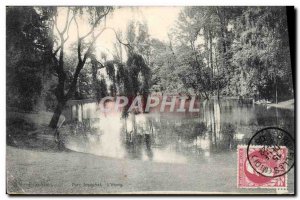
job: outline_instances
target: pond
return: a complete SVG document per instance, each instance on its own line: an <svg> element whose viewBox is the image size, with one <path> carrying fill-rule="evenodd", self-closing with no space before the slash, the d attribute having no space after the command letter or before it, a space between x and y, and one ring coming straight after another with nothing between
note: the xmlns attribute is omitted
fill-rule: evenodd
<svg viewBox="0 0 300 200"><path fill-rule="evenodd" d="M70 113L68 121L62 128L63 141L66 147L72 150L102 156L124 159L134 159L148 161L168 163L177 163L204 162L219 155L227 154L230 155L236 151L238 145L246 145L250 138L260 129L269 126L279 127L284 129L294 136L294 110L282 109L242 102L236 99L213 99L200 101L200 112L194 113L182 112L184 113L156 112L133 114L129 114L127 118L122 118L122 112L104 113L99 109L99 105L95 102L83 103L78 103L69 107L68 113Z"/></svg>

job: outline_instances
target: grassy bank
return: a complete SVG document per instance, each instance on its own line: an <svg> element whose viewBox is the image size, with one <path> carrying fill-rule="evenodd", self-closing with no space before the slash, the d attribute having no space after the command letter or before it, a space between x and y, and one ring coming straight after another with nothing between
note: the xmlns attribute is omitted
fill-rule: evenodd
<svg viewBox="0 0 300 200"><path fill-rule="evenodd" d="M266 105L269 107L273 107L285 109L292 109L290 110L294 109L294 99L291 99L286 101L280 102L277 104L274 103Z"/></svg>

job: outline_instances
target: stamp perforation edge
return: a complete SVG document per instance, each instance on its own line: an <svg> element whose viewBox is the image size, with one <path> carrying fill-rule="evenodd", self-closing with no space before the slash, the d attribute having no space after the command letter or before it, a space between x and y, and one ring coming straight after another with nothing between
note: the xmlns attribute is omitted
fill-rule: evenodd
<svg viewBox="0 0 300 200"><path fill-rule="evenodd" d="M239 186L239 150L240 148L244 148L247 149L248 145L244 145L242 144L237 146L237 180L237 188L242 189L255 189L253 190L260 189L277 190L288 191L288 175L286 174L284 175L285 177L286 186L284 187L278 187L266 186L268 187L260 186L254 186L250 187L244 186ZM265 145L251 145L251 147L255 147L260 148L258 147L262 147ZM282 147L286 147L284 146L279 146Z"/></svg>

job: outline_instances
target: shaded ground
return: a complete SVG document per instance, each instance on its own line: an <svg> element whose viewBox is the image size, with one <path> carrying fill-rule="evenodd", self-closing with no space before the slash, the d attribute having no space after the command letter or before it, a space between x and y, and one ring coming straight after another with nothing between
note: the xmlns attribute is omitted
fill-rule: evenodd
<svg viewBox="0 0 300 200"><path fill-rule="evenodd" d="M48 127L48 124L52 116L51 112L28 113L12 112L7 112L7 145L25 149L31 149L42 151L60 151L65 150L62 145L62 144L55 142L54 133L56 131Z"/></svg>

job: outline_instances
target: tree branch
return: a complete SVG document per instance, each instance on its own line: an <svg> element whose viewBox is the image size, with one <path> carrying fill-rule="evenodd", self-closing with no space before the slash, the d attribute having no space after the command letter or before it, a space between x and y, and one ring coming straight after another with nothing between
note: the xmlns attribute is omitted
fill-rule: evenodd
<svg viewBox="0 0 300 200"><path fill-rule="evenodd" d="M60 46L53 52L53 56L56 56L57 52L61 49L61 46Z"/></svg>
<svg viewBox="0 0 300 200"><path fill-rule="evenodd" d="M82 40L89 36L89 35L93 33L98 24L100 20L107 16L111 9L112 8L108 8L106 12L103 13L105 14L100 15L95 21L95 22L92 27L90 31L86 34L84 36L80 37Z"/></svg>
<svg viewBox="0 0 300 200"><path fill-rule="evenodd" d="M115 30L115 29L109 27L105 28L108 29L112 30L115 34L116 38L120 44L124 45L125 46L131 51L133 51L134 47L133 47L128 43L126 43L122 42L117 33Z"/></svg>
<svg viewBox="0 0 300 200"><path fill-rule="evenodd" d="M69 89L66 95L65 96L65 100L69 99L72 96L76 89L76 86L77 82L80 72L84 66L86 61L89 56L94 44L97 39L106 29L106 27L103 28L95 37L93 36L91 43L88 48L82 59L81 51L81 47L83 39L89 35L93 33L94 35L94 31L99 21L104 17L110 12L111 8L108 8L106 12L102 15L98 17L91 30L87 34L82 37L79 36L79 27L75 16L74 15L74 20L76 25L77 31L77 37L78 43L77 52L79 61L77 64L75 72Z"/></svg>
<svg viewBox="0 0 300 200"><path fill-rule="evenodd" d="M67 32L67 36L65 40L66 42L68 40L69 36L69 32L70 26L71 24L74 19L75 15L74 14L68 24Z"/></svg>
<svg viewBox="0 0 300 200"><path fill-rule="evenodd" d="M76 26L77 34L77 54L79 62L82 62L81 51L81 40L79 36L79 28L78 23L75 16L74 17L74 21Z"/></svg>
<svg viewBox="0 0 300 200"><path fill-rule="evenodd" d="M54 20L54 22L56 29L60 36L61 42L61 46L60 44L54 52L53 51L53 56L57 56L56 55L60 49L61 49L63 45L69 38L69 28L74 18L74 14L69 22L68 18L69 20L69 16L70 10L68 7L68 11L65 27L64 29L61 33L59 30L57 24L57 15L55 15ZM65 39L63 36L65 32L67 32L67 36Z"/></svg>
<svg viewBox="0 0 300 200"><path fill-rule="evenodd" d="M65 25L63 31L62 30L61 34L64 34L67 30L69 26L67 25L69 25L68 20L69 22L70 7L68 7L67 15Z"/></svg>
<svg viewBox="0 0 300 200"><path fill-rule="evenodd" d="M85 54L84 53L83 63L85 63L86 59L87 59L94 44L97 39L106 29L107 28L103 28L93 39Z"/></svg>

